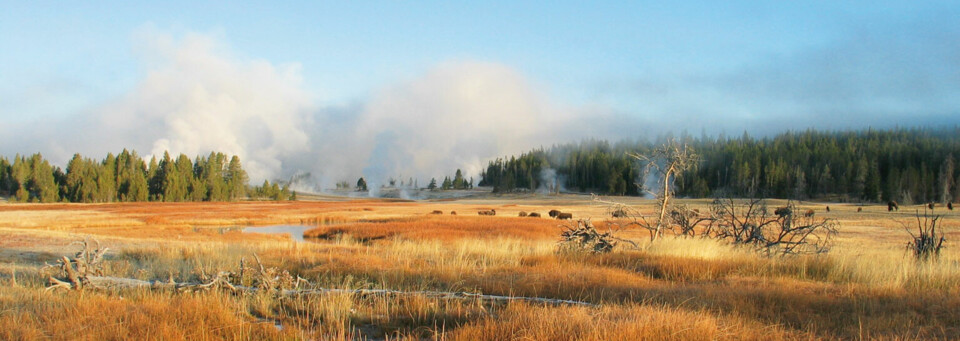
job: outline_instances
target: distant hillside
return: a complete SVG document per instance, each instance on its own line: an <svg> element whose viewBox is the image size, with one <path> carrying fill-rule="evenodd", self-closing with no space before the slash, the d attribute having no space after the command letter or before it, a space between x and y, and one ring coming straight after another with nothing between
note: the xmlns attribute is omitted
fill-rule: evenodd
<svg viewBox="0 0 960 341"><path fill-rule="evenodd" d="M883 130L786 132L772 137L755 138L745 134L738 137L703 137L679 136L676 140L694 147L703 160L696 168L685 173L675 184L678 195L687 197L740 196L757 196L798 199L824 199L853 202L861 201L872 202L894 200L907 203L957 201L960 197L956 186L960 181L960 169L954 165L960 155L960 129L901 129ZM482 176L481 186L492 186L496 192L523 190L551 191L559 189L620 195L640 195L643 191L639 187L642 165L626 152L647 153L668 138L660 138L658 142L616 142L592 140L537 149L520 155L490 161Z"/></svg>

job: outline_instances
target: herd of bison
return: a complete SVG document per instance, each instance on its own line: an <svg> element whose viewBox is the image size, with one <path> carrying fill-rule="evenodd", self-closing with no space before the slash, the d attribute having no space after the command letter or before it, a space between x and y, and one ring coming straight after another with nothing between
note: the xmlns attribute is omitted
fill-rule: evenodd
<svg viewBox="0 0 960 341"><path fill-rule="evenodd" d="M572 213L566 213L555 209L549 211L548 214L551 218L562 220L572 219L573 217ZM537 212L528 212L522 211L517 214L521 217L526 217L539 218L542 216ZM889 201L887 204L888 211L899 211L899 204L895 201ZM484 216L495 216L496 212L494 208L489 210L479 210L477 214ZM781 216L789 213L781 210L786 210L786 208L778 208L774 213ZM613 213L613 217L621 217L625 216L625 212L618 210ZM925 206L932 210L937 206L933 203L929 203ZM805 216L813 216L814 212L812 209L805 212ZM441 215L445 212L439 210L435 210L430 214ZM947 203L946 206L949 210L953 210L954 208L952 203ZM830 207L826 205L825 210L830 213ZM451 211L449 215L457 215L456 211ZM862 207L858 207L856 212L862 212Z"/></svg>
<svg viewBox="0 0 960 341"><path fill-rule="evenodd" d="M552 218L563 220L572 219L573 217L572 213L568 213L562 212L558 210L552 210L547 213ZM540 213L536 212L529 212L521 211L519 213L519 217L524 217L539 218L541 217ZM495 208L488 210L482 210L478 211L478 215L489 216L495 216L496 214ZM435 210L430 213L436 215L442 215L443 211L439 210ZM456 211L451 211L449 215L457 215Z"/></svg>

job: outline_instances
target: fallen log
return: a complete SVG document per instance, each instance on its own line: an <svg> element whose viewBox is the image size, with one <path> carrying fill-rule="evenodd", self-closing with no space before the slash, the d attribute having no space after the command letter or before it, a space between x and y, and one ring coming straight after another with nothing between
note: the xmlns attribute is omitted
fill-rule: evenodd
<svg viewBox="0 0 960 341"><path fill-rule="evenodd" d="M120 290L139 289L184 292L223 290L238 294L251 294L265 292L280 296L289 296L335 294L350 294L362 296L419 296L440 299L470 299L493 302L521 301L554 305L597 306L591 303L581 301L534 297L522 297L491 295L461 292L425 291L404 291L384 289L301 288L301 282L310 285L308 281L298 276L295 278L286 271L271 267L265 267L258 256L253 255L257 262L256 267L251 267L241 258L238 272L221 271L205 282L176 282L171 278L166 281L156 280L152 281L121 277L103 276L101 260L108 249L100 248L99 241L95 248L85 241L80 252L72 259L65 256L58 260L58 265L48 265L49 268L56 268L60 270L61 277L49 276L47 291L60 289L73 290L95 289L102 290ZM255 273L251 286L245 286L233 283L241 283L246 273L251 270ZM205 274L200 278L208 278Z"/></svg>
<svg viewBox="0 0 960 341"><path fill-rule="evenodd" d="M537 297L491 295L465 292L423 291L405 291L386 289L348 289L326 288L311 288L309 289L288 289L275 291L278 295L285 296L319 295L330 294L348 294L362 296L420 296L429 298L442 299L478 300L482 301L503 303L517 301L554 305L570 305L594 307L599 305L582 301ZM87 276L82 288L105 290L120 290L141 289L167 291L188 292L203 291L215 289L223 289L233 293L243 293L254 294L263 290L262 288L234 285L225 279L227 273L222 272L213 280L207 283L162 281L158 280L150 281L130 278L103 276ZM75 284L50 277L50 285L46 290L65 289L79 289ZM299 277L298 281L306 281Z"/></svg>

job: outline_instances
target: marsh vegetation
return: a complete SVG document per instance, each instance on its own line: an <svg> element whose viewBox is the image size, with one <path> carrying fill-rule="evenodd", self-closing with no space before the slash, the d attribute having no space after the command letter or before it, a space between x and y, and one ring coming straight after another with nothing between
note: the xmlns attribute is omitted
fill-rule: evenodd
<svg viewBox="0 0 960 341"><path fill-rule="evenodd" d="M473 340L543 339L576 340L656 339L946 339L960 337L960 256L953 246L960 222L948 212L937 222L947 241L938 258L919 262L905 246L911 238L901 225L916 220L912 212L887 212L886 206L833 204L829 213L819 205L799 205L801 210L812 209L843 224L829 253L773 256L721 240L668 233L651 244L644 229L621 230L617 236L639 241L639 248L618 247L602 253L564 251L558 248L562 224L577 223L546 218L551 208L593 219L593 226L604 232L618 219L585 196L505 197L428 203L369 201L328 202L144 203L85 205L8 204L0 207L0 339L85 339L126 338L202 339L436 339ZM148 281L203 282L219 272L234 270L243 258L250 265L255 254L267 266L306 279L311 287L348 290L319 295L273 295L266 292L239 293L226 290L174 292L145 289L87 290L45 290L54 269L44 267L76 252L75 241L93 238L111 250L104 255L103 275ZM446 292L548 298L587 302L597 306L560 305L432 297L428 295L361 294L356 289L382 289L405 292ZM305 233L317 242L302 244L286 237L220 229L224 226L319 222L338 222ZM654 215L658 210L655 200L622 199L643 214ZM709 212L710 200L678 200L689 208ZM542 213L544 218L517 217L520 211ZM430 214L433 210L461 212L455 216ZM497 216L476 215L481 210L497 210Z"/></svg>

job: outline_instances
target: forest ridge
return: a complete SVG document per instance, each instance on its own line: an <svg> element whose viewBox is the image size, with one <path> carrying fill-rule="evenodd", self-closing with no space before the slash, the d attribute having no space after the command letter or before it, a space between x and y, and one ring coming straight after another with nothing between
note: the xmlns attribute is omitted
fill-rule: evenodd
<svg viewBox="0 0 960 341"><path fill-rule="evenodd" d="M754 138L745 133L738 137L694 137L684 134L675 140L693 147L700 156L701 163L681 175L676 182L677 195L694 198L719 196L764 197L792 199L820 199L848 202L863 202L896 201L910 203L957 201L960 197L955 185L960 183L960 173L955 165L956 159L960 154L960 128L948 129L905 129L845 131L819 131L787 132L772 137ZM643 165L627 153L646 154L670 137L662 137L655 141L611 143L607 141L593 140L535 149L520 155L491 161L482 175L481 186L492 186L495 192L523 191L550 188L555 183L570 191L591 192L614 195L641 195L643 190L635 183L643 183L641 176Z"/></svg>

